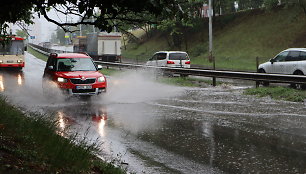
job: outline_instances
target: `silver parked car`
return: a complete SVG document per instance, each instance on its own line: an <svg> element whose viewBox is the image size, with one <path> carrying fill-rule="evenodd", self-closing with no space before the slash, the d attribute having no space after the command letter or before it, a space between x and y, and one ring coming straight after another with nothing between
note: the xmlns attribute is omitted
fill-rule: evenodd
<svg viewBox="0 0 306 174"><path fill-rule="evenodd" d="M263 73L272 73L285 74L302 75L306 75L306 48L291 48L281 52L278 54L268 62L259 65L258 70L258 72ZM292 84L291 83L292 87L301 88L305 88L305 85ZM270 84L267 82L263 82L264 87Z"/></svg>
<svg viewBox="0 0 306 174"><path fill-rule="evenodd" d="M175 67L186 68L190 68L190 59L187 53L186 52L178 51L158 51L160 52L156 52L147 62L146 65L148 66L152 66L169 67Z"/></svg>

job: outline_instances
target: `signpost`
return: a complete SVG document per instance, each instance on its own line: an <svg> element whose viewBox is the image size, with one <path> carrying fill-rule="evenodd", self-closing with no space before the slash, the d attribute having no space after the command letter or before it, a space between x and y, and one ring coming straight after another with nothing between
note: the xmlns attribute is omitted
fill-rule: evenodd
<svg viewBox="0 0 306 174"><path fill-rule="evenodd" d="M213 63L213 70L215 70L216 69L215 64L215 59L213 55L213 45L212 38L213 40L212 29L212 13L213 15L212 6L212 0L209 0L209 58L210 62L212 59ZM216 86L216 77L213 77L213 86Z"/></svg>

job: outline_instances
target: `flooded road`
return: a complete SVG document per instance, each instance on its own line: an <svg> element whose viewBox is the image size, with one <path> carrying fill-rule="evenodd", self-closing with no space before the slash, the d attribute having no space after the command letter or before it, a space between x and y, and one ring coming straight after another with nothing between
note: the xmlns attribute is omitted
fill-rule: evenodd
<svg viewBox="0 0 306 174"><path fill-rule="evenodd" d="M123 75L108 78L109 86L107 94L86 100L74 99L66 99L60 96L54 96L54 98L45 98L42 93L41 80L45 63L27 53L26 58L26 67L22 72L0 71L0 91L12 103L30 112L52 115L53 119L57 120L59 129L72 134L77 133L80 138L86 137L88 142L97 143L102 150L99 155L106 160L111 161L125 168L130 172L141 173L279 173L306 173L306 109L304 103L294 103L242 95L242 90L246 87L236 86L231 86L199 88L189 88L169 86L154 82L154 78L141 71L124 73Z"/></svg>

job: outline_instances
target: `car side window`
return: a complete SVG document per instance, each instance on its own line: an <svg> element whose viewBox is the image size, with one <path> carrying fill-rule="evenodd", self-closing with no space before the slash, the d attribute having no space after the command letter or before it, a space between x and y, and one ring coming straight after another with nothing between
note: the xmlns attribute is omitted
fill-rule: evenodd
<svg viewBox="0 0 306 174"><path fill-rule="evenodd" d="M300 53L300 58L299 58L301 61L306 60L306 52L302 51Z"/></svg>
<svg viewBox="0 0 306 174"><path fill-rule="evenodd" d="M288 51L284 51L286 52L283 52L277 55L273 60L276 62L281 62L285 61L286 58L289 52Z"/></svg>
<svg viewBox="0 0 306 174"><path fill-rule="evenodd" d="M152 56L149 60L150 61L156 60L157 54L156 54Z"/></svg>
<svg viewBox="0 0 306 174"><path fill-rule="evenodd" d="M162 60L166 59L167 55L167 53L158 53L157 56L157 60Z"/></svg>
<svg viewBox="0 0 306 174"><path fill-rule="evenodd" d="M53 66L55 69L55 59L50 57L49 58L47 61L46 67L51 66Z"/></svg>
<svg viewBox="0 0 306 174"><path fill-rule="evenodd" d="M285 61L299 61L300 60L299 55L300 57L300 51L290 51L286 58L285 57Z"/></svg>

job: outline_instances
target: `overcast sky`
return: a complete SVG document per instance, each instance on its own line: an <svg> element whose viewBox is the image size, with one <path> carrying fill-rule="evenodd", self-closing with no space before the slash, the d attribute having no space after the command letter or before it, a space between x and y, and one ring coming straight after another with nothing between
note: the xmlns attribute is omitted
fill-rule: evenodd
<svg viewBox="0 0 306 174"><path fill-rule="evenodd" d="M57 27L58 26L54 24L50 22L49 22L42 16L39 18L37 15L33 15L35 16L34 22L36 23L34 25L30 25L28 28L28 31L31 36L35 36L35 39L30 40L30 42L37 43L42 42L49 41L51 37L51 34L54 33ZM51 18L59 22L66 22L66 20L69 21L77 21L79 17L75 16L67 16L60 13L56 12L53 10L51 10L48 14L50 17ZM13 30L21 29L17 26L15 26L14 25Z"/></svg>

